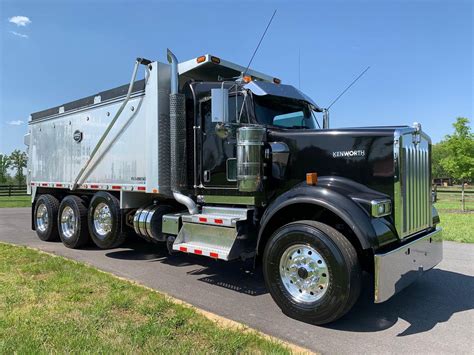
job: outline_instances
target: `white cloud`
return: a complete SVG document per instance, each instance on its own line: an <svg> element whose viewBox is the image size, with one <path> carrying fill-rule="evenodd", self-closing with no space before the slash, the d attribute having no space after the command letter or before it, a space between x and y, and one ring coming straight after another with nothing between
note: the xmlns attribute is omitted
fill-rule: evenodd
<svg viewBox="0 0 474 355"><path fill-rule="evenodd" d="M29 36L25 34L19 33L14 31L10 31L10 33L16 36L27 39L28 37L29 39Z"/></svg>
<svg viewBox="0 0 474 355"><path fill-rule="evenodd" d="M11 121L8 121L7 124L15 126L19 126L24 124L24 121L20 120L15 120Z"/></svg>
<svg viewBox="0 0 474 355"><path fill-rule="evenodd" d="M9 22L16 24L18 26L24 27L30 24L31 22L31 21L28 17L24 16L14 16L10 18L9 17Z"/></svg>

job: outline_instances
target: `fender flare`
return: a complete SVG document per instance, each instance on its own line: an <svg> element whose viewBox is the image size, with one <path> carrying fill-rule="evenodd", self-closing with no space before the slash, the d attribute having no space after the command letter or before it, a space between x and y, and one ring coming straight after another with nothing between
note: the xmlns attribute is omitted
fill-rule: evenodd
<svg viewBox="0 0 474 355"><path fill-rule="evenodd" d="M260 221L260 226L257 241L256 251L260 251L260 244L265 233L266 228L275 215L279 212L288 207L297 204L311 204L321 207L330 211L343 220L351 229L357 238L363 250L374 248L379 246L378 236L381 231L376 229L373 223L373 219L364 208L341 190L327 185L322 185L310 186L303 183L296 186L277 197L266 209ZM376 223L377 227L381 223Z"/></svg>

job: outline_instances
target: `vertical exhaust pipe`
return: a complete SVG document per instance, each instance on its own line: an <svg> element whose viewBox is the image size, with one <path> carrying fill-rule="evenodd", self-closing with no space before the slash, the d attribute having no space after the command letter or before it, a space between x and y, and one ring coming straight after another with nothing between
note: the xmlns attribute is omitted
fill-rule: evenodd
<svg viewBox="0 0 474 355"><path fill-rule="evenodd" d="M184 95L179 93L179 84L178 61L175 55L168 49L167 52L167 59L171 66L171 73L170 112L170 143L171 155L170 159L171 177L171 189L174 197L177 202L186 206L190 214L196 214L199 212L196 203L188 196L182 194L180 190L187 187L186 152L186 126L185 99Z"/></svg>

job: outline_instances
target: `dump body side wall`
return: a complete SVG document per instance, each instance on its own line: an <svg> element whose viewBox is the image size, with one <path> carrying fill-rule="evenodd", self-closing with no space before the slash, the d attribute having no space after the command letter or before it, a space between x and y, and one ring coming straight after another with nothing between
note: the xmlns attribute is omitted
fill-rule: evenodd
<svg viewBox="0 0 474 355"><path fill-rule="evenodd" d="M160 132L159 120L169 120L168 96L169 92L169 65L153 62L155 70L151 71L144 91L134 93L89 165L90 169L83 182L79 188L93 184L106 185L145 186L147 191L160 190L160 177L166 176L167 172L160 174L159 160L160 138L168 136L169 132ZM30 122L29 129L30 136L28 176L29 182L39 185L43 183L60 183L64 187L69 187L91 154L94 148L121 105L126 98L122 97L102 102L70 112L59 114ZM169 165L162 168L169 171ZM164 186L162 190L166 191L168 187Z"/></svg>

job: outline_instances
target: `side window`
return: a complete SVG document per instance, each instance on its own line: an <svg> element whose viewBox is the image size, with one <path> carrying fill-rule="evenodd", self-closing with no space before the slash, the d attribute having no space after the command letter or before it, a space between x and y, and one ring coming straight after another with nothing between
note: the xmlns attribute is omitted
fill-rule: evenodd
<svg viewBox="0 0 474 355"><path fill-rule="evenodd" d="M229 101L228 105L229 111L229 116L230 122L235 123L249 123L247 112L247 105L246 103L247 99L241 94L236 95L229 96Z"/></svg>
<svg viewBox="0 0 474 355"><path fill-rule="evenodd" d="M229 111L229 119L231 123L248 123L247 102L246 104L247 99L242 95L233 95L229 97L228 109ZM215 127L216 123L212 123L211 110L211 102L210 98L201 102L201 116L205 127L209 128L211 127Z"/></svg>

